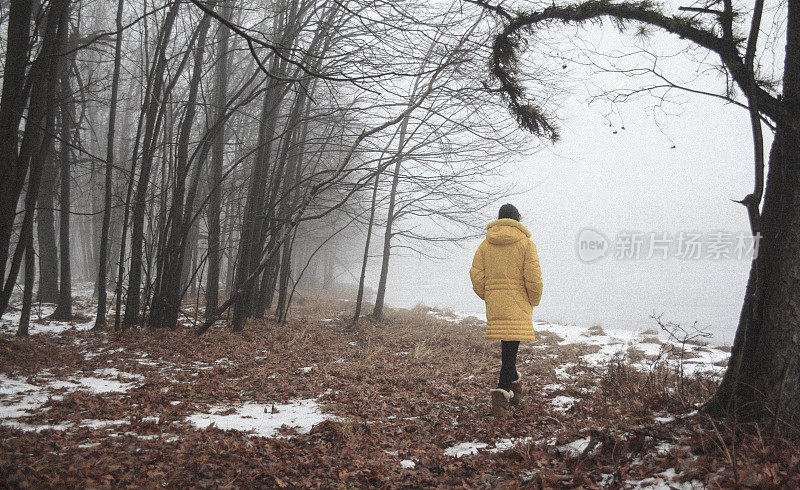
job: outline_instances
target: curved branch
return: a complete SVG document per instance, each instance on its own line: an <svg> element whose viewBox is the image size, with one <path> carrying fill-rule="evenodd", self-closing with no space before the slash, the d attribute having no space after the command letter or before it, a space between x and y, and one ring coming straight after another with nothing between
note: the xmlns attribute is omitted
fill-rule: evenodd
<svg viewBox="0 0 800 490"><path fill-rule="evenodd" d="M558 139L558 132L542 109L526 100L525 90L519 78L518 57L517 52L522 43L520 31L532 30L537 24L553 21L582 23L607 17L620 21L633 21L656 27L687 40L718 55L736 83L745 94L754 93L757 105L763 114L779 122L787 117L787 110L779 100L760 87L751 88L749 72L738 48L740 40L729 38L721 38L705 28L695 19L683 16L669 16L660 11L649 1L613 3L604 0L589 0L579 4L563 6L552 6L540 11L519 13L507 23L501 33L496 36L492 49L491 74L500 84L501 91L505 94L510 110L515 116L520 126L538 136L546 136L553 140Z"/></svg>

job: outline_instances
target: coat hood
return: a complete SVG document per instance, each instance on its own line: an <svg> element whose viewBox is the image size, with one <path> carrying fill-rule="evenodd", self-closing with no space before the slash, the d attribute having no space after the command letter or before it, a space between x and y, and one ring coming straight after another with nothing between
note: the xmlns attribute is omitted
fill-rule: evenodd
<svg viewBox="0 0 800 490"><path fill-rule="evenodd" d="M523 239L529 238L531 234L521 223L513 219L508 218L504 218L492 222L487 225L487 235L486 239L491 243L497 245L504 245L511 244Z"/></svg>

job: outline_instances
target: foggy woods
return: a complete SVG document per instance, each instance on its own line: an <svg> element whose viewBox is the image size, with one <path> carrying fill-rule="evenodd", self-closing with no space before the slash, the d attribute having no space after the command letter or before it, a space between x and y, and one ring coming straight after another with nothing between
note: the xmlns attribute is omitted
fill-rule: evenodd
<svg viewBox="0 0 800 490"><path fill-rule="evenodd" d="M306 283L331 287L343 268L359 262L360 246L341 237L385 228L376 316L380 318L392 250L399 246L423 249L424 243L476 234L476 215L503 190L490 179L502 161L522 147L507 117L493 111L498 96L481 85L487 42L486 20L479 8L427 6L409 2L270 2L264 5L229 2L151 4L120 1L112 11L99 3L13 3L8 12L2 110L3 126L2 312L19 284L24 283L24 301L19 333L24 335L32 300L59 304L54 318L69 320L72 279L95 282L99 308L96 325L123 329L135 325L176 328L184 301L200 302L210 321L231 309L234 330L242 329L247 318L269 314L285 320L301 270ZM412 218L425 218L423 227L403 227Z"/></svg>
<svg viewBox="0 0 800 490"><path fill-rule="evenodd" d="M327 487L347 482L360 486L503 486L621 488L718 486L793 487L800 485L797 437L800 432L800 232L800 123L800 0L769 2L583 2L358 0L13 0L0 2L0 318L0 481L8 487ZM710 345L706 331L653 317L656 327L633 332L536 316L556 282L566 309L579 311L575 285L591 277L569 277L551 261L555 249L582 252L563 231L582 226L541 210L565 208L571 193L540 203L528 187L576 184L528 165L533 154L550 144L548 167L575 117L561 117L579 85L602 87L589 100L610 102L602 129L639 97L660 108L678 92L688 113L699 98L726 104L749 124L747 196L737 199L756 244L733 346ZM396 308L392 278L434 276L436 259L455 270L449 278L475 292L488 320L431 305L420 291L417 308ZM591 286L600 299L615 295L612 280L644 283L621 266ZM605 207L612 208L611 173L591 179ZM413 273L397 264L409 256L429 260ZM472 265L453 256L459 247L474 255ZM559 235L557 245L540 246L548 232ZM620 199L619 214L642 211ZM614 166L616 155L600 155L601 165ZM655 145L639 136L643 156ZM458 288L445 282L445 297Z"/></svg>

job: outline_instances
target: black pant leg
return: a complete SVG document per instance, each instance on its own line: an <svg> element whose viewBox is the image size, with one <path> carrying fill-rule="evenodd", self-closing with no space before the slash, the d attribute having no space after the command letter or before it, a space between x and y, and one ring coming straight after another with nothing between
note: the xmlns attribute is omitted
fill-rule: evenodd
<svg viewBox="0 0 800 490"><path fill-rule="evenodd" d="M512 382L519 378L516 369L516 358L520 341L501 341L502 362L498 387L505 390L510 390Z"/></svg>

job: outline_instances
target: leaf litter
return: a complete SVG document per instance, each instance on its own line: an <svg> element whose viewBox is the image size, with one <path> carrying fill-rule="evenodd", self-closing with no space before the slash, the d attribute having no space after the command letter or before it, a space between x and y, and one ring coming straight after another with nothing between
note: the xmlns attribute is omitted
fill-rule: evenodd
<svg viewBox="0 0 800 490"><path fill-rule="evenodd" d="M706 346L688 346L695 355L676 360L676 349L656 332L641 333L543 323L536 325L538 342L521 347L519 368L529 392L506 420L489 416L488 391L496 381L500 349L484 339L480 320L422 306L409 310L389 310L383 323L365 321L351 328L341 300L317 294L301 303L287 325L265 320L251 322L241 334L216 327L200 338L188 327L170 331L135 329L122 333L86 331L87 323L54 325L43 316L33 321L31 338L13 337L13 314L2 317L0 339L0 475L8 487L122 486L219 487L333 486L345 481L355 486L542 486L602 488L689 488L709 486L798 486L798 449L789 442L771 445L734 429L712 424L697 409L715 389L727 351ZM729 453L732 438L736 439L736 472Z"/></svg>

